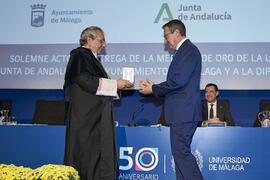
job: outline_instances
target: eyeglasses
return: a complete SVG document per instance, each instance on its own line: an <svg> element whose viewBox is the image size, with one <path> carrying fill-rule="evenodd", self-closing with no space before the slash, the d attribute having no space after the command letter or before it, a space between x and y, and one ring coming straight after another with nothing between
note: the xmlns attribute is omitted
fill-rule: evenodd
<svg viewBox="0 0 270 180"><path fill-rule="evenodd" d="M167 33L163 35L164 39L167 39L170 34L174 34L170 32L171 33Z"/></svg>
<svg viewBox="0 0 270 180"><path fill-rule="evenodd" d="M168 31L168 33L164 33L163 37L165 37L163 38L167 40L169 35L174 34L179 31L175 30L172 32Z"/></svg>

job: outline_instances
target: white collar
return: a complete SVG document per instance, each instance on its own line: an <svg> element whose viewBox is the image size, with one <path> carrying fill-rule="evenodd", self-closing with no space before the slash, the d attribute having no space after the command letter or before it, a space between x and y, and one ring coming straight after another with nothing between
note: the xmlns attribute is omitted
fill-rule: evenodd
<svg viewBox="0 0 270 180"><path fill-rule="evenodd" d="M98 57L97 53L93 53L96 58L97 60L98 58Z"/></svg>
<svg viewBox="0 0 270 180"><path fill-rule="evenodd" d="M211 103L209 102L207 102L208 106L212 106L210 105L213 104L213 106L216 106L217 102L217 99L215 102Z"/></svg>
<svg viewBox="0 0 270 180"><path fill-rule="evenodd" d="M177 51L181 46L187 39L188 38L185 38L181 40L178 44L176 48Z"/></svg>

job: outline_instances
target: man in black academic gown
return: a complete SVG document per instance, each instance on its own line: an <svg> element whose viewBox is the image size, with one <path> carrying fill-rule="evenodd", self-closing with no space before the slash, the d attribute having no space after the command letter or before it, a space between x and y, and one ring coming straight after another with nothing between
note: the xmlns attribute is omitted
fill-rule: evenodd
<svg viewBox="0 0 270 180"><path fill-rule="evenodd" d="M114 80L109 79L97 55L99 53L104 49L105 45L104 33L102 29L95 26L87 27L81 34L80 41L81 46L71 51L69 61L66 69L64 89L65 91L65 100L68 105L67 116L67 124L66 143L64 164L72 166L77 169L82 180L97 180L101 179L108 180L112 180L116 178L117 174L117 162L116 151L115 132L112 111L112 101L114 96L117 96L117 90L127 88L133 85L127 81L122 79Z"/></svg>

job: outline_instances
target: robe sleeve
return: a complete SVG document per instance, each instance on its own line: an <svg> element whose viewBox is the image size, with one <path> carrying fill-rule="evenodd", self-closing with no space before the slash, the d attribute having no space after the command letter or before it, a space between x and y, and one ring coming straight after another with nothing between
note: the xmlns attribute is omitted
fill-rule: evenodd
<svg viewBox="0 0 270 180"><path fill-rule="evenodd" d="M115 96L117 96L117 81L115 80L108 79L104 78L100 78L99 81L99 85L97 90L96 95L111 96L117 97Z"/></svg>

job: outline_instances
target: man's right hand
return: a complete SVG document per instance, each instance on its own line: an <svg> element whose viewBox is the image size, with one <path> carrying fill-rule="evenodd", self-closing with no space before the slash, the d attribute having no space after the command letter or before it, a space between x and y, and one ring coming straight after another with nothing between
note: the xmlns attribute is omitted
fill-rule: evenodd
<svg viewBox="0 0 270 180"><path fill-rule="evenodd" d="M134 84L129 82L129 81L122 79L117 79L117 88L121 90L126 88L130 88L134 86Z"/></svg>
<svg viewBox="0 0 270 180"><path fill-rule="evenodd" d="M139 85L140 89L139 92L146 95L148 94L152 94L153 92L152 90L153 82L147 79L148 80L142 80Z"/></svg>
<svg viewBox="0 0 270 180"><path fill-rule="evenodd" d="M202 122L202 126L207 126L209 122L210 123L221 122L219 118L218 117L214 117L216 118L213 118L206 120Z"/></svg>

